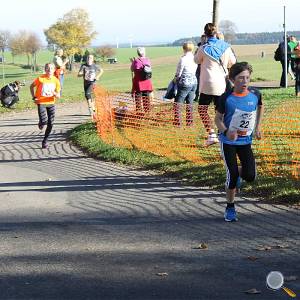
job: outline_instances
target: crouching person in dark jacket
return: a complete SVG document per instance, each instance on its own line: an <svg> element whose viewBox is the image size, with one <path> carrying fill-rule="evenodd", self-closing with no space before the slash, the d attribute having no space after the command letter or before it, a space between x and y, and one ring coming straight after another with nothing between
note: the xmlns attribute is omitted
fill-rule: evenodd
<svg viewBox="0 0 300 300"><path fill-rule="evenodd" d="M20 81L15 81L12 83L10 83L3 87L1 89L0 93L1 103L3 107L10 108L16 103L20 100L19 99L18 93L21 86L21 85Z"/></svg>

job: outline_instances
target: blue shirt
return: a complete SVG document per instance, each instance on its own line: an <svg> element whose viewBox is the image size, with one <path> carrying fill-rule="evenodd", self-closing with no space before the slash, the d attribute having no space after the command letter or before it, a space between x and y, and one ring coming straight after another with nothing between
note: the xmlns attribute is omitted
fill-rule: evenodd
<svg viewBox="0 0 300 300"><path fill-rule="evenodd" d="M236 145L244 145L252 143L252 135L255 127L256 121L256 112L258 106L262 105L261 94L257 89L250 87L246 93L242 94L236 94L232 91L228 93L223 94L219 99L217 105L217 111L222 114L224 114L224 124L228 130L236 130L238 134L238 137L236 141L229 140L222 132L219 137L220 141L227 144Z"/></svg>

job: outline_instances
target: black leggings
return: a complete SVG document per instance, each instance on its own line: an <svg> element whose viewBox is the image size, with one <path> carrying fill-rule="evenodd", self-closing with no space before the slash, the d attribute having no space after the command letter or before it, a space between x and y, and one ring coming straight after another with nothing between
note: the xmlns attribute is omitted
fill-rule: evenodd
<svg viewBox="0 0 300 300"><path fill-rule="evenodd" d="M52 130L55 116L55 106L54 104L46 105L39 104L38 107L39 125L47 125L47 129L46 127L44 138L43 141L46 142Z"/></svg>
<svg viewBox="0 0 300 300"><path fill-rule="evenodd" d="M231 189L237 188L236 187L237 180L239 176L237 156L241 162L242 172L241 176L244 181L250 182L254 181L256 176L256 166L254 156L251 148L251 144L243 145L232 145L221 143L221 149L223 157L225 164L227 176L226 179L226 188Z"/></svg>

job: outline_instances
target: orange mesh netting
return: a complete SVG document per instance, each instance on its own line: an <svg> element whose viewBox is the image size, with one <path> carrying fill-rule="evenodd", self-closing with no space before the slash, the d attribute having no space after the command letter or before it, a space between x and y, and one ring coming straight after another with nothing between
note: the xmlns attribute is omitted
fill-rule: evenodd
<svg viewBox="0 0 300 300"><path fill-rule="evenodd" d="M207 147L205 145L207 134L198 112L198 106L196 102L192 107L188 105L176 105L170 100L166 101L152 97L139 97L133 98L129 93L117 93L109 92L96 86L95 93L98 120L97 125L98 134L104 142L115 146L141 150L178 160L185 160L204 165L219 162L223 164L218 143ZM300 100L290 99L277 103L264 101L265 112L263 120L263 140L254 140L253 145L258 167L267 174L274 176L283 176L298 179L300 175ZM212 104L208 109L208 113L212 121L214 120L214 108Z"/></svg>

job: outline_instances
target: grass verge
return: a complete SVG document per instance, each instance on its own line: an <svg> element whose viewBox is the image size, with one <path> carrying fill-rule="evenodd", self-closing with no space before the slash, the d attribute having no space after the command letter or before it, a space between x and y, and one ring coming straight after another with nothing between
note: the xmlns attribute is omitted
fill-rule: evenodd
<svg viewBox="0 0 300 300"><path fill-rule="evenodd" d="M225 172L223 165L219 162L205 166L196 165L188 161L175 161L146 152L115 147L104 143L98 136L94 124L90 123L85 123L73 129L70 134L70 140L90 156L102 160L125 164L138 169L147 170L153 170L162 175L175 178L187 183L203 187L208 187L218 190L224 190ZM269 202L287 204L300 204L300 185L299 181L284 178L270 177L260 175L257 181L252 184L246 184L243 188L243 194L240 196L253 196Z"/></svg>

